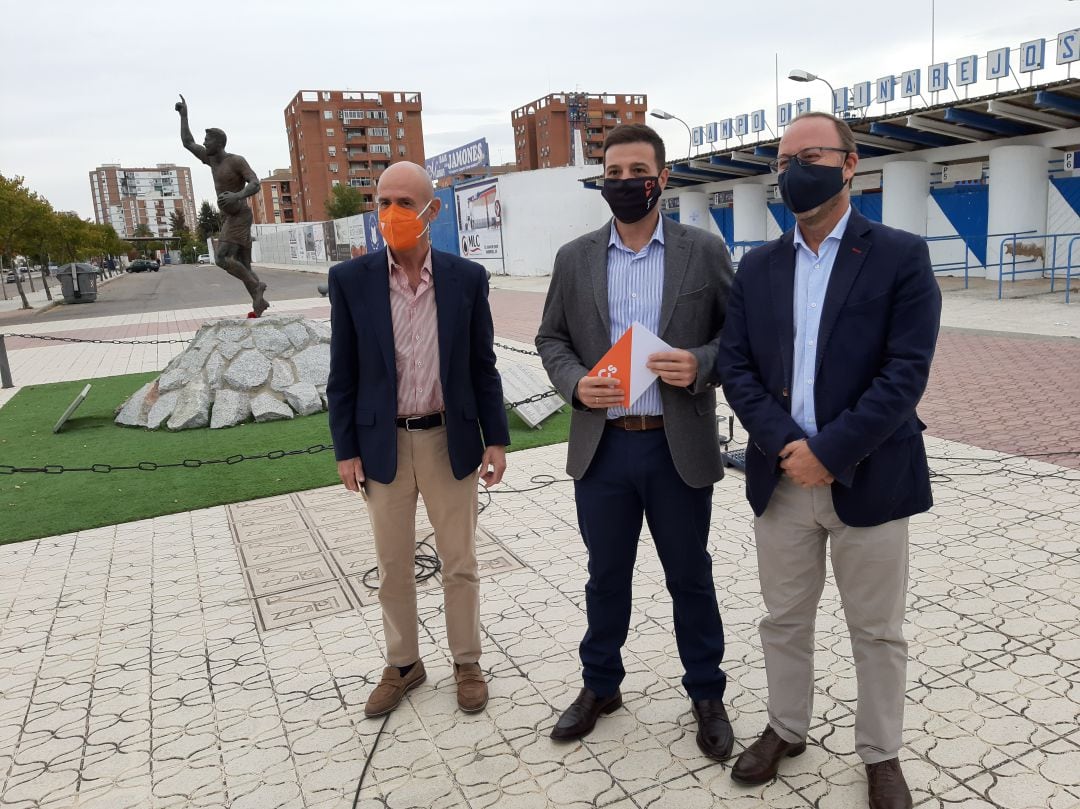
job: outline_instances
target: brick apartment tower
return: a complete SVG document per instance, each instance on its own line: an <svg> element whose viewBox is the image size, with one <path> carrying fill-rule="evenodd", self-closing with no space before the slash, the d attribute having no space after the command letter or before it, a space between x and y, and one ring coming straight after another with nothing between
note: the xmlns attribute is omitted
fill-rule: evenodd
<svg viewBox="0 0 1080 809"><path fill-rule="evenodd" d="M167 237L172 235L170 214L178 210L183 212L188 227L194 230L196 223L196 212L189 168L165 162L153 168L126 168L116 164L104 164L89 173L96 223L111 225L121 238L131 237L139 224L146 224L154 236Z"/></svg>
<svg viewBox="0 0 1080 809"><path fill-rule="evenodd" d="M579 92L550 94L520 107L511 112L517 164L520 171L573 165L575 161L572 153L572 126L580 130L584 153L583 158L576 161L583 164L602 164L602 144L608 131L621 123L646 123L647 107L647 96L643 94L598 94Z"/></svg>
<svg viewBox="0 0 1080 809"><path fill-rule="evenodd" d="M424 165L421 94L417 92L391 91L320 91L299 91L284 110L294 185L292 194L297 221L320 221L326 219L325 202L333 185L346 184L359 188L363 194L366 211L374 208L375 186L381 174L391 163L406 160Z"/></svg>
<svg viewBox="0 0 1080 809"><path fill-rule="evenodd" d="M276 169L267 177L260 181L260 193L251 198L254 224L287 224L299 221L295 214L295 206L293 194L295 182L291 169Z"/></svg>

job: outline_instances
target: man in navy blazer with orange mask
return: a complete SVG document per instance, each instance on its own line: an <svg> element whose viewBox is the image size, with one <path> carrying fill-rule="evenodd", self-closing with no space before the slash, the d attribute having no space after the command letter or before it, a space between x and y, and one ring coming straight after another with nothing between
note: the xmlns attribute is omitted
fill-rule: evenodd
<svg viewBox="0 0 1080 809"><path fill-rule="evenodd" d="M501 481L509 435L495 355L486 270L478 264L432 249L427 231L440 206L424 167L401 161L385 170L378 184L379 223L388 247L332 267L329 276L332 327L330 372L327 388L330 422L339 476L348 490L366 492L376 549L388 666L364 707L367 717L382 715L396 708L407 691L423 683L427 673L419 656L414 558L416 497L422 494L441 562L448 644L453 657L459 707L466 712L480 711L487 703L487 686L480 668L479 582L475 548L478 470L486 487Z"/></svg>
<svg viewBox="0 0 1080 809"><path fill-rule="evenodd" d="M847 123L820 112L798 117L783 135L776 164L780 192L797 219L795 229L744 256L736 275L717 362L725 396L750 436L746 454L746 490L754 514L760 584L767 612L759 625L768 683L768 727L732 767L734 781L758 785L774 777L782 760L803 753L812 712L814 619L825 579L826 542L847 620L858 684L854 747L866 766L870 809L908 809L912 800L897 759L902 736L907 650L903 629L908 570L908 518L931 507L929 472L916 406L926 387L939 325L941 298L923 238L869 221L850 206L849 188L858 160L854 138Z"/></svg>

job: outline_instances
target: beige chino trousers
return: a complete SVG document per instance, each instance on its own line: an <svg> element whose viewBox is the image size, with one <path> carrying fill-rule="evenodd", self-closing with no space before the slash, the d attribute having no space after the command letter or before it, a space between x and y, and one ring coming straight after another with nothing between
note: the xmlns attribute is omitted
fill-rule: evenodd
<svg viewBox="0 0 1080 809"><path fill-rule="evenodd" d="M845 526L834 510L830 487L802 488L785 477L779 483L763 515L754 520L760 583L767 614L759 624L767 674L769 723L779 736L792 744L806 739L811 717L814 686L814 628L818 604L825 581L826 542L831 545L831 561L850 636L857 681L855 732L856 751L865 763L875 763L897 757L901 744L906 681L907 644L902 633L908 577L908 522L906 518L867 528Z"/></svg>
<svg viewBox="0 0 1080 809"><path fill-rule="evenodd" d="M388 665L403 667L419 661L418 622L415 579L416 511L418 495L422 496L435 536L435 546L440 559L448 643L455 664L477 663L481 650L479 611L479 581L475 545L478 502L477 475L471 474L458 481L451 470L445 426L419 431L397 430L398 459L396 476L390 484L367 481L368 505L374 534L379 573L379 599L382 611Z"/></svg>

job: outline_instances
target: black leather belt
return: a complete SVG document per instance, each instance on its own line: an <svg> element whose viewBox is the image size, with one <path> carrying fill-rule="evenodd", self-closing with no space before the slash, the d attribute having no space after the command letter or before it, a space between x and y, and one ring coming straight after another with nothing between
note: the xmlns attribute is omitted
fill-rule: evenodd
<svg viewBox="0 0 1080 809"><path fill-rule="evenodd" d="M418 431L425 430L441 426L445 423L444 412L441 411L425 415L396 418L396 426L407 431Z"/></svg>
<svg viewBox="0 0 1080 809"><path fill-rule="evenodd" d="M645 431L649 430L662 429L664 424L662 416L638 415L628 415L606 420L607 427L608 426L628 431Z"/></svg>

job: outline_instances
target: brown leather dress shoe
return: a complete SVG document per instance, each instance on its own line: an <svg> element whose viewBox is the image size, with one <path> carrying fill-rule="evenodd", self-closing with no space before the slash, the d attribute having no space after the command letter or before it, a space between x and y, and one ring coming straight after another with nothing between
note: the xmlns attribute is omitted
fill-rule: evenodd
<svg viewBox="0 0 1080 809"><path fill-rule="evenodd" d="M866 765L870 809L912 809L912 797L903 774L898 758L894 758L882 762Z"/></svg>
<svg viewBox="0 0 1080 809"><path fill-rule="evenodd" d="M571 741L584 737L594 729L597 719L601 714L609 715L623 705L620 691L609 697L601 698L588 688L582 688L578 696L560 718L549 736L556 741Z"/></svg>
<svg viewBox="0 0 1080 809"><path fill-rule="evenodd" d="M488 700L488 691L486 681L478 663L470 663L466 664L455 664L455 677L457 684L457 701L460 709L467 713L474 713L482 710L486 707Z"/></svg>
<svg viewBox="0 0 1080 809"><path fill-rule="evenodd" d="M769 782L776 776L780 760L785 757L795 757L802 754L806 749L806 742L794 743L786 742L768 725L758 740L740 754L731 772L732 781L745 785L759 785Z"/></svg>
<svg viewBox="0 0 1080 809"><path fill-rule="evenodd" d="M422 661L417 661L406 675L402 676L398 668L393 666L385 668L380 683L371 693L365 706L365 716L369 718L378 717L390 712L398 706L407 692L423 683L426 679L426 673Z"/></svg>

